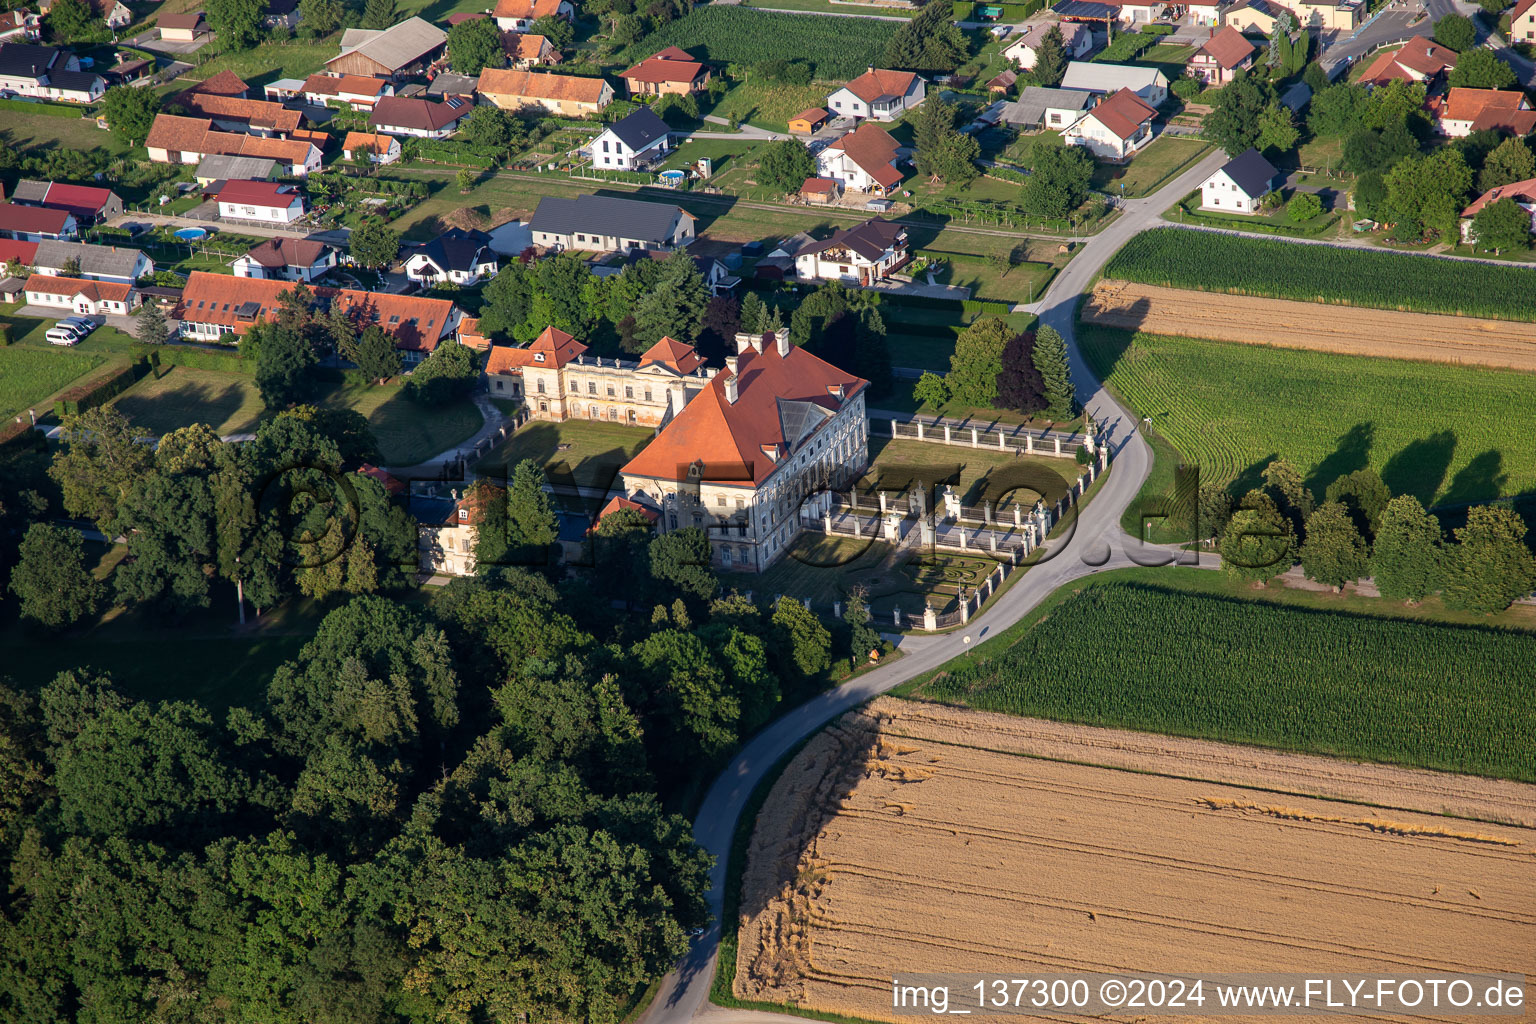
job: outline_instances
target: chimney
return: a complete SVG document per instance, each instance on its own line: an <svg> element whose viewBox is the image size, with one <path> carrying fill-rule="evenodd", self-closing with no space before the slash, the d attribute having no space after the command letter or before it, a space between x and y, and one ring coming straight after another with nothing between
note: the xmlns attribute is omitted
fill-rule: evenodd
<svg viewBox="0 0 1536 1024"><path fill-rule="evenodd" d="M750 332L738 331L735 336L738 355L744 353L750 349L761 352L761 348L758 336Z"/></svg>
<svg viewBox="0 0 1536 1024"><path fill-rule="evenodd" d="M735 404L738 398L738 378L736 374L728 370L728 374L724 384L725 397L729 403Z"/></svg>
<svg viewBox="0 0 1536 1024"><path fill-rule="evenodd" d="M738 358L736 355L730 355L725 358L727 372L734 376L737 370Z"/></svg>
<svg viewBox="0 0 1536 1024"><path fill-rule="evenodd" d="M790 351L791 347L787 331L779 331L775 339L779 356L782 358L786 358Z"/></svg>

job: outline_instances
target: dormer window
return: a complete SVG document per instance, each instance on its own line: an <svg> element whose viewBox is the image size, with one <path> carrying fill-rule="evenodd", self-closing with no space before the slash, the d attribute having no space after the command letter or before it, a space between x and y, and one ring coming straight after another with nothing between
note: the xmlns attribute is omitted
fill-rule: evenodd
<svg viewBox="0 0 1536 1024"><path fill-rule="evenodd" d="M468 517L468 513L467 509L462 508L458 510L458 517L460 521L467 521Z"/></svg>
<svg viewBox="0 0 1536 1024"><path fill-rule="evenodd" d="M535 353L534 358L535 362L544 362L544 353Z"/></svg>

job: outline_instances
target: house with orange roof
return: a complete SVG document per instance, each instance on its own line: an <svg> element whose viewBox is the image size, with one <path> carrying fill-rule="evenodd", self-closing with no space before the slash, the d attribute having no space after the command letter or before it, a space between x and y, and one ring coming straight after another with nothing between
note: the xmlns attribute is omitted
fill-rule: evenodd
<svg viewBox="0 0 1536 1024"><path fill-rule="evenodd" d="M655 526L660 517L659 511L621 496L613 496L600 510L592 528L592 532L596 531L598 525L609 515L626 511L635 512Z"/></svg>
<svg viewBox="0 0 1536 1024"><path fill-rule="evenodd" d="M209 155L254 157L275 160L282 164L284 173L302 177L321 166L322 152L310 141L299 139L280 139L217 131L209 118L186 117L162 113L157 115L145 142L151 162L197 164Z"/></svg>
<svg viewBox="0 0 1536 1024"><path fill-rule="evenodd" d="M1420 35L1408 40L1400 49L1384 51L1367 67L1355 84L1367 87L1385 85L1393 81L1426 82L1446 73L1454 66L1457 56L1456 52L1438 44L1426 36Z"/></svg>
<svg viewBox="0 0 1536 1024"><path fill-rule="evenodd" d="M1188 63L1191 74L1206 84L1224 84L1233 80L1240 71L1246 71L1252 67L1257 49L1241 32L1230 26L1218 30L1212 30L1211 36L1191 57Z"/></svg>
<svg viewBox="0 0 1536 1024"><path fill-rule="evenodd" d="M394 95L394 86L387 79L351 74L317 74L309 76L303 83L301 92L305 101L316 106L347 106L356 111L371 111L379 100Z"/></svg>
<svg viewBox="0 0 1536 1024"><path fill-rule="evenodd" d="M1531 217L1529 231L1536 232L1536 177L1495 187L1486 191L1461 212L1461 233L1463 241L1476 241L1473 229L1473 218L1489 204L1507 199L1512 201Z"/></svg>
<svg viewBox="0 0 1536 1024"><path fill-rule="evenodd" d="M823 108L815 107L801 112L789 120L787 126L790 133L811 135L820 130L830 118L830 112Z"/></svg>
<svg viewBox="0 0 1536 1024"><path fill-rule="evenodd" d="M817 153L818 177L837 181L843 188L883 195L887 194L901 182L904 176L896 165L899 145L887 130L867 121Z"/></svg>
<svg viewBox="0 0 1536 1024"><path fill-rule="evenodd" d="M1079 121L1061 133L1065 144L1082 146L1099 159L1118 161L1128 159L1134 152L1144 147L1153 138L1152 123L1157 111L1128 88L1123 88L1092 108Z"/></svg>
<svg viewBox="0 0 1536 1024"><path fill-rule="evenodd" d="M317 241L287 237L273 237L264 241L233 261L231 266L235 277L260 278L310 282L335 268L339 262L335 247Z"/></svg>
<svg viewBox="0 0 1536 1024"><path fill-rule="evenodd" d="M703 91L708 85L711 75L709 67L676 46L665 49L640 62L619 75L625 82L629 96L678 94L683 95Z"/></svg>
<svg viewBox="0 0 1536 1024"><path fill-rule="evenodd" d="M225 70L216 73L182 91L182 95L192 94L219 95L240 98L248 97L250 86L233 72Z"/></svg>
<svg viewBox="0 0 1536 1024"><path fill-rule="evenodd" d="M373 164L391 164L401 157L401 145L398 138L385 134L350 131L345 137L343 144L343 158L349 161L357 160L364 156Z"/></svg>
<svg viewBox="0 0 1536 1024"><path fill-rule="evenodd" d="M559 63L561 59L560 51L543 35L527 33L504 32L502 36L503 49L512 68L525 70L536 65L550 65Z"/></svg>
<svg viewBox="0 0 1536 1024"><path fill-rule="evenodd" d="M139 297L130 283L44 275L33 273L26 281L24 288L26 304L70 310L79 315L127 314L137 307Z"/></svg>
<svg viewBox="0 0 1536 1024"><path fill-rule="evenodd" d="M709 375L693 346L664 337L635 360L589 356L587 347L565 332L551 326L526 347L491 344L484 371L488 394L524 403L533 419L556 421L583 419L650 427L663 426L705 386Z"/></svg>
<svg viewBox="0 0 1536 1024"><path fill-rule="evenodd" d="M170 102L181 107L190 116L209 118L214 129L222 131L239 132L265 136L286 136L300 128L304 119L300 111L288 109L281 103L215 94L190 91L175 96Z"/></svg>
<svg viewBox="0 0 1536 1024"><path fill-rule="evenodd" d="M581 117L596 115L615 99L613 89L604 79L523 70L486 68L480 74L476 90L482 99L503 109L516 111L531 108L540 108L562 116Z"/></svg>
<svg viewBox="0 0 1536 1024"><path fill-rule="evenodd" d="M1426 105L1439 133L1452 138L1460 138L1480 130L1501 130L1517 136L1529 135L1536 127L1536 113L1522 91L1452 87L1444 93L1430 98Z"/></svg>
<svg viewBox="0 0 1536 1024"><path fill-rule="evenodd" d="M868 465L867 382L789 343L787 335L738 335L738 350L660 431L655 439L620 471L625 496L658 512L657 528L663 532L690 527L705 529L710 539L713 564L723 570L761 571L783 556L802 527L802 506L805 495L848 486Z"/></svg>
<svg viewBox="0 0 1536 1024"><path fill-rule="evenodd" d="M895 120L907 111L922 103L925 93L925 85L922 79L910 72L878 69L871 67L865 73L829 95L827 106L835 116L847 116L885 121Z"/></svg>
<svg viewBox="0 0 1536 1024"><path fill-rule="evenodd" d="M524 32L540 17L560 17L569 21L574 20L574 7L570 0L497 0L491 14L499 27L505 31Z"/></svg>

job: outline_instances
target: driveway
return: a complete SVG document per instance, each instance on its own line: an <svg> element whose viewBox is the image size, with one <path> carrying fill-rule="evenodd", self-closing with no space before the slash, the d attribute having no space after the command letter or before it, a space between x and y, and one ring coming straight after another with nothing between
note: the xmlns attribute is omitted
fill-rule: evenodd
<svg viewBox="0 0 1536 1024"><path fill-rule="evenodd" d="M1381 9L1351 34L1335 40L1325 47L1319 57L1321 65L1332 73L1333 68L1342 62L1354 63L1375 50L1384 46L1405 41L1415 35L1430 32L1432 23L1425 15L1424 0L1394 0L1389 5ZM1444 5L1454 0L1436 0Z"/></svg>
<svg viewBox="0 0 1536 1024"><path fill-rule="evenodd" d="M1074 341L1076 303L1108 260L1135 234L1161 225L1161 214L1227 161L1225 155L1215 151L1148 198L1124 201L1121 216L1088 241L1058 275L1034 310L1067 340L1079 394L1113 453L1113 466L1091 503L1081 510L1068 533L1046 544L1044 556L989 608L960 630L947 634L899 638L903 657L797 707L757 735L712 784L694 822L695 840L715 858L707 901L715 920L671 974L665 976L641 1024L685 1024L691 1020L757 1022L799 1020L782 1015L710 1007L707 997L714 973L720 936L726 868L736 823L753 789L788 752L835 717L966 652L972 644L1021 620L1061 586L1099 571L1136 565L1170 564L1178 555L1127 536L1120 528L1120 516L1138 492L1151 467L1151 450L1136 428L1135 415L1119 405L1093 377Z"/></svg>
<svg viewBox="0 0 1536 1024"><path fill-rule="evenodd" d="M196 52L214 40L214 33L207 33L190 42L167 41L160 39L158 29L154 29L127 40L127 45L162 54L188 55Z"/></svg>

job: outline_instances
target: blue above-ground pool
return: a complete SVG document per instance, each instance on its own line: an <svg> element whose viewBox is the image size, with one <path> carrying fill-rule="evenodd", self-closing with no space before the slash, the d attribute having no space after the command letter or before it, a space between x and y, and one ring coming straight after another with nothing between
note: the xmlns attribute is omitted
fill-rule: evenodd
<svg viewBox="0 0 1536 1024"><path fill-rule="evenodd" d="M181 240L188 241L200 240L208 236L208 229L193 227L188 228L183 228L173 232L174 236Z"/></svg>
<svg viewBox="0 0 1536 1024"><path fill-rule="evenodd" d="M686 180L687 176L686 172L679 170L667 170L659 173L658 177L663 185L670 187L676 187L682 184Z"/></svg>

